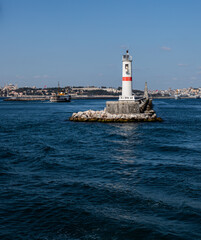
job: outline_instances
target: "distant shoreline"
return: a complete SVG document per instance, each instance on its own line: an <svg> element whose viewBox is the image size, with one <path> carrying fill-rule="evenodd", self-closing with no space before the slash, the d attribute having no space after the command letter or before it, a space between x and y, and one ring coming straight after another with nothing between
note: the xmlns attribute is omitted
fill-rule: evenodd
<svg viewBox="0 0 201 240"><path fill-rule="evenodd" d="M174 99L176 98L171 96L169 97L164 97L160 96L162 97L150 97L153 99ZM179 99L199 99L201 98L191 97L179 97Z"/></svg>
<svg viewBox="0 0 201 240"><path fill-rule="evenodd" d="M40 96L34 95L36 96L26 97L0 97L0 99L7 101L49 101L49 100L51 96ZM71 96L71 99L74 100L94 99L118 99L119 97L120 96L108 95L94 95L90 96L84 95L80 95L76 96ZM154 99L175 99L174 97L170 96L171 97L166 96L162 96L152 97L152 96L149 98ZM180 99L197 99L194 97L180 97ZM137 98L141 97L143 96L137 96Z"/></svg>

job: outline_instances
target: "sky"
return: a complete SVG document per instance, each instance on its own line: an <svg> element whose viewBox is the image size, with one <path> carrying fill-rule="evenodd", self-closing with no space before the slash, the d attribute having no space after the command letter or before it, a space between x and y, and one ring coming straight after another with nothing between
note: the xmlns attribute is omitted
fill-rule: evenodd
<svg viewBox="0 0 201 240"><path fill-rule="evenodd" d="M133 57L133 89L143 89L146 81L151 90L159 89L197 87L201 87L201 0L195 0L0 0L0 86L11 83L16 84L20 87L24 86L49 87L57 86L59 80L61 86L99 86L116 87L121 86L121 68L122 64L121 59L127 48Z"/></svg>

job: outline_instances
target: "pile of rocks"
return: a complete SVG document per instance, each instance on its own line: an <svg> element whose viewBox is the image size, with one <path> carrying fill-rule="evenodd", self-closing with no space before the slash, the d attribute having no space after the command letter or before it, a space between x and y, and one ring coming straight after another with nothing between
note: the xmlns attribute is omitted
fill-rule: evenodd
<svg viewBox="0 0 201 240"><path fill-rule="evenodd" d="M96 111L90 110L83 112L73 113L73 114L70 118L71 121L86 122L144 122L148 121L149 122L162 121L162 119L156 116L156 114L154 110L145 111L144 113L128 114L111 114L105 111L107 110L105 109L101 111Z"/></svg>

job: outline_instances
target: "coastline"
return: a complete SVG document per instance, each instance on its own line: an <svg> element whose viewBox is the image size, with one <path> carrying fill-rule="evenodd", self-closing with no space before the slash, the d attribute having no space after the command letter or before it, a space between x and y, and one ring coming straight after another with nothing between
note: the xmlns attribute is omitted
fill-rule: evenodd
<svg viewBox="0 0 201 240"><path fill-rule="evenodd" d="M4 97L0 96L0 100L1 99L5 101L46 101L50 100L51 95L45 96L33 95L35 96L14 97ZM74 96L76 95L71 95L71 99L74 100L94 99L118 99L119 97L120 96L108 95L94 95L88 96L90 95L80 95ZM155 97L151 96L150 99L175 99L175 97L173 96L159 96ZM180 99L198 99L200 98L192 97L182 97L181 95ZM135 98L139 98L143 96L138 96Z"/></svg>

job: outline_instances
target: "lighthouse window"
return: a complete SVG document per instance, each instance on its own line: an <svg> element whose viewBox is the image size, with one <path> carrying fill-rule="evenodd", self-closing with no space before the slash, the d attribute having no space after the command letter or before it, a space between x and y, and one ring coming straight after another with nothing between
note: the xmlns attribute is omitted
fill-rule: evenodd
<svg viewBox="0 0 201 240"><path fill-rule="evenodd" d="M125 69L128 69L128 64L125 64Z"/></svg>

